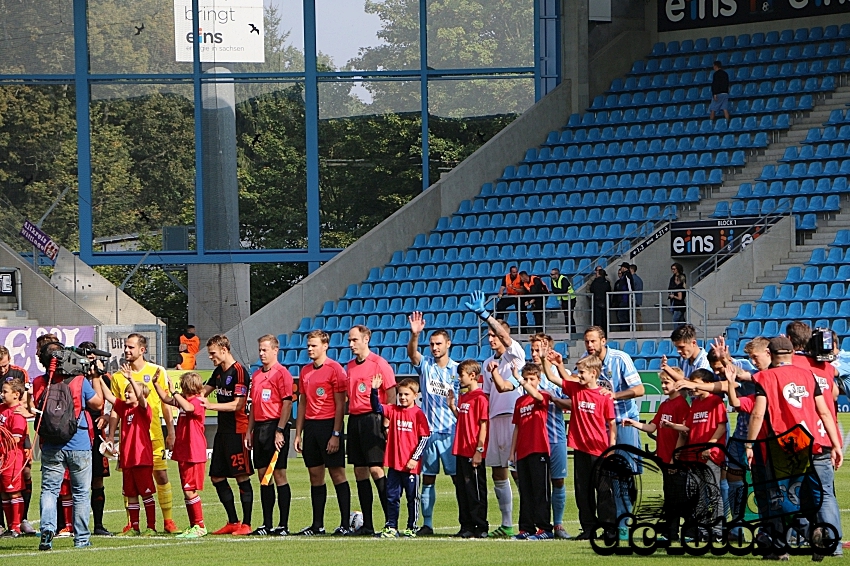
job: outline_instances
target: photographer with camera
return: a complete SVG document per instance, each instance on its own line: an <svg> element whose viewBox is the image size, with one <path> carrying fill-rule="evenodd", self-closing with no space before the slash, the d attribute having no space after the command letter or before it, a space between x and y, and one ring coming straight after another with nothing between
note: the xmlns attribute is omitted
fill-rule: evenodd
<svg viewBox="0 0 850 566"><path fill-rule="evenodd" d="M47 369L46 374L35 378L32 391L36 412L36 430L41 442L42 481L41 492L41 534L39 550L51 550L57 522L57 500L65 471L69 471L74 511L74 545L78 548L91 546L88 519L90 511L90 491L92 468L93 424L84 408L99 410L103 406L102 381L99 376L90 382L85 378L90 368L88 359L57 341L49 341L39 348L39 361Z"/></svg>

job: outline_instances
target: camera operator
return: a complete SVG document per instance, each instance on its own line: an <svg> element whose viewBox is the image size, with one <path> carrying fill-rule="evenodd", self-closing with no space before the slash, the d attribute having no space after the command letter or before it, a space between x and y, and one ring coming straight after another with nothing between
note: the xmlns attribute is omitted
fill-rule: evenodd
<svg viewBox="0 0 850 566"><path fill-rule="evenodd" d="M93 425L84 407L96 410L102 409L102 380L98 377L89 382L82 373L77 375L66 375L56 367L55 359L62 356L64 348L57 340L40 346L39 359L48 372L33 381L33 397L37 407L43 395L48 395L48 388L65 382L72 395L74 416L78 428L69 441L59 444L42 439L41 454L42 470L41 503L41 534L39 550L51 550L57 522L57 500L65 471L69 471L73 498L74 520L74 546L79 548L91 546L88 519L90 511L90 491L92 468Z"/></svg>
<svg viewBox="0 0 850 566"><path fill-rule="evenodd" d="M838 370L828 360L834 355L831 344L826 352L823 339L827 334L832 341L832 333L828 329L823 333L819 330L814 332L806 323L799 321L793 321L787 327L786 331L795 351L792 360L792 365L813 371L836 428L838 427L837 414L837 402L839 391L835 380L838 375ZM840 540L842 536L840 513L833 485L827 494L827 486L824 485L825 491L822 505L817 517L819 521L826 522L833 525L837 530ZM842 552L842 547L840 543L835 553L839 556ZM839 434L839 441L843 440Z"/></svg>
<svg viewBox="0 0 850 566"><path fill-rule="evenodd" d="M111 532L106 529L103 524L103 519L105 504L104 478L110 476L109 459L100 452L103 441L102 432L108 422L108 417L104 416L104 412L108 412L109 408L107 405L104 410L85 407L93 426L94 436L92 454L91 502L94 525L92 534L98 536L112 536ZM108 389L111 385L111 378L105 370L105 363L93 352L98 349L95 343L87 341L79 344L78 349L87 357L91 364L87 378L92 383L99 379L104 388Z"/></svg>

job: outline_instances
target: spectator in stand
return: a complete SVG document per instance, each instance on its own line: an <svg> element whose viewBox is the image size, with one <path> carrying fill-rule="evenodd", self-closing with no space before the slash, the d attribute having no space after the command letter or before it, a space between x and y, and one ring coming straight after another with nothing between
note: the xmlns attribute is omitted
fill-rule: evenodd
<svg viewBox="0 0 850 566"><path fill-rule="evenodd" d="M512 306L517 312L519 317L521 318L520 296L526 293L517 266L510 266L509 271L500 282L500 287L498 293L498 300L495 307L495 315L497 319L503 319L507 310Z"/></svg>
<svg viewBox="0 0 850 566"><path fill-rule="evenodd" d="M590 286L590 292L592 295L593 325L602 328L607 328L607 308L608 294L611 290L611 286L608 280L606 271L602 267L597 267L595 271L595 277Z"/></svg>
<svg viewBox="0 0 850 566"><path fill-rule="evenodd" d="M530 275L524 271L520 271L520 276L525 294L533 296L523 301L526 312L530 312L534 320L534 326L528 330L530 334L538 333L543 331L543 303L545 299L542 295L549 294L549 289L541 278L535 275ZM521 334L524 320L521 315L519 325Z"/></svg>
<svg viewBox="0 0 850 566"><path fill-rule="evenodd" d="M561 308L564 314L565 326L566 333L571 333L575 332L575 310L577 299L570 278L560 273L559 269L553 267L550 272L552 292L556 294Z"/></svg>
<svg viewBox="0 0 850 566"><path fill-rule="evenodd" d="M630 302L631 293L634 289L629 263L623 262L618 269L618 278L614 285L614 291L619 293L613 296L613 304L616 309L616 318L618 322L617 329L624 332L629 331L631 319L630 314Z"/></svg>
<svg viewBox="0 0 850 566"><path fill-rule="evenodd" d="M672 314L672 319L674 323L686 322L686 302L685 298L686 280L683 266L679 263L674 263L671 267L673 274L670 279L667 289L673 292L667 294L670 301L670 310Z"/></svg>
<svg viewBox="0 0 850 566"><path fill-rule="evenodd" d="M710 121L714 120L716 112L722 111L728 123L730 117L728 109L729 83L730 83L729 76L722 68L722 63L716 60L713 64L713 73L711 86L712 100L709 107L710 115Z"/></svg>
<svg viewBox="0 0 850 566"><path fill-rule="evenodd" d="M637 274L638 267L634 263L629 266L632 277L633 290L635 291L634 298L636 331L643 331L642 320L642 300L643 296L641 292L644 288L643 281Z"/></svg>

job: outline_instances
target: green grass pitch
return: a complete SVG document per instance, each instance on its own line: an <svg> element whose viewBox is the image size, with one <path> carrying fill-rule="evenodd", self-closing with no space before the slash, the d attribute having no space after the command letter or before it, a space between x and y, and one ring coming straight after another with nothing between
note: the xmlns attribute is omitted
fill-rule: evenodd
<svg viewBox="0 0 850 566"><path fill-rule="evenodd" d="M533 542L501 540L459 540L448 537L457 531L457 511L453 486L447 476L437 479L437 498L434 521L437 536L395 540L291 537L269 538L211 536L195 541L181 541L169 536L141 539L93 537L93 548L76 551L70 538L55 540L53 552L37 552L38 538L0 539L0 565L46 564L97 565L186 565L297 564L334 565L368 564L395 565L479 565L593 563L607 566L630 565L637 561L667 564L687 563L700 566L719 561L736 564L760 561L757 557L674 557L660 552L651 557L624 556L598 557L586 542L561 541ZM309 524L311 519L308 476L301 459L289 461L289 474L293 497L289 529L296 531ZM119 472L106 480L107 502L105 524L110 530L119 531L125 523ZM209 481L202 495L206 524L211 532L225 523L224 512ZM847 517L850 507L850 466L849 462L835 475L844 530L850 527ZM169 473L174 491L174 518L180 528L188 526L175 463L170 463ZM565 526L572 535L578 532L577 512L572 493L572 477L568 477ZM329 531L337 525L338 513L333 489L329 489L325 523ZM38 463L34 467L35 492L30 514L31 520L38 520L39 468ZM489 478L490 495L489 516L492 525L499 525L499 511ZM257 480L255 476L254 524L258 526L262 518ZM352 509L359 509L352 471L349 467L348 479L352 486ZM376 498L374 512L376 526L382 522L383 516ZM842 430L850 430L850 415L840 415ZM517 490L514 484L514 523L519 510ZM801 556L790 559L795 562L810 561L810 557ZM402 506L400 521L406 521L406 509ZM660 485L644 485L644 489L660 489ZM162 520L157 509L157 525L161 530ZM827 562L842 560L828 557ZM237 511L241 514L237 495Z"/></svg>

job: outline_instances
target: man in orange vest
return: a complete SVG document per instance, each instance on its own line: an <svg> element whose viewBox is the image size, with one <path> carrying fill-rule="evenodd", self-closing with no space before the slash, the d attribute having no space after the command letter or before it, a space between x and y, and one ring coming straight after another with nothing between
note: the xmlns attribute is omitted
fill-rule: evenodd
<svg viewBox="0 0 850 566"><path fill-rule="evenodd" d="M199 338L195 333L195 327L192 325L187 325L186 330L179 338L179 349L181 360L176 369L187 370L195 369L196 365L195 355L200 351L200 342Z"/></svg>
<svg viewBox="0 0 850 566"><path fill-rule="evenodd" d="M507 310L512 307L517 311L519 317L522 318L521 309L520 296L526 293L517 266L510 266L509 271L500 282L500 286L498 294L498 300L496 304L494 313L497 319L504 319ZM522 326L521 320L519 323Z"/></svg>

